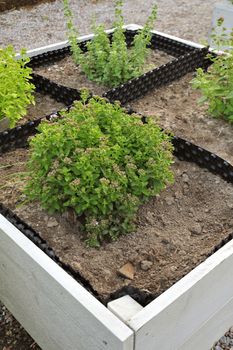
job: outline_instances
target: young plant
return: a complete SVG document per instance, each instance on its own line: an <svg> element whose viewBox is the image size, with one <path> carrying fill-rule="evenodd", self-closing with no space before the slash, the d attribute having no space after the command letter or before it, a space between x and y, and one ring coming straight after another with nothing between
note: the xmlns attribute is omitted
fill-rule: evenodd
<svg viewBox="0 0 233 350"><path fill-rule="evenodd" d="M150 117L147 124L143 124L139 116L135 115L128 115L117 103L113 104L108 103L105 99L97 97L92 98L87 102L84 96L82 101L76 102L69 112L63 112L63 118L54 122L42 122L38 128L39 132L30 142L29 181L25 190L29 199L40 201L42 207L52 212L63 212L72 207L77 215L85 218L83 228L87 236L87 241L90 246L97 246L105 239L116 239L119 235L124 234L133 230L136 212L139 206L151 197L156 195L169 183L173 182L173 177L170 167L172 160L172 147L169 136L160 129Z"/></svg>
<svg viewBox="0 0 233 350"><path fill-rule="evenodd" d="M116 86L132 78L139 76L143 71L145 61L149 51L147 47L149 45L151 38L151 33L157 14L157 6L153 7L152 12L147 21L143 29L134 37L133 44L129 51L127 48L123 25L124 25L122 13L122 0L117 0L115 3L115 20L114 24L115 30L113 34L111 43L103 25L95 26L93 27L94 37L87 45L87 53L83 54L80 49L77 40L78 33L73 24L73 16L69 6L68 0L64 0L64 12L67 22L68 38L71 45L71 49L75 63L80 65L82 70L90 80L112 87Z"/></svg>
<svg viewBox="0 0 233 350"><path fill-rule="evenodd" d="M208 110L213 117L226 119L228 122L233 123L233 30L229 36L227 36L225 27L222 27L223 23L223 19L221 17L218 21L217 31L221 30L221 34L214 33L212 36L215 42L217 47L226 46L230 49L226 49L224 54L216 55L208 54L208 58L212 63L207 72L200 68L197 69L196 76L192 81L192 86L197 89L201 90L203 96L198 102L203 103L208 102L209 107Z"/></svg>
<svg viewBox="0 0 233 350"><path fill-rule="evenodd" d="M16 60L16 55L14 51L13 47L9 46L3 49L0 49L0 120L4 118L8 118L10 122L10 127L14 127L16 123L22 116L26 114L26 108L30 103L34 104L34 98L32 94L34 90L34 85L30 82L32 70L25 65L29 62L29 58L26 57L26 51L24 50L21 51L21 59Z"/></svg>

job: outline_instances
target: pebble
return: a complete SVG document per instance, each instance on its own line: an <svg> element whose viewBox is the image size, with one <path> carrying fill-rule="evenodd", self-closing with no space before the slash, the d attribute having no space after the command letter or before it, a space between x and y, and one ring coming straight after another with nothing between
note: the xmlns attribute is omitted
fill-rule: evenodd
<svg viewBox="0 0 233 350"><path fill-rule="evenodd" d="M230 345L231 339L230 337L224 335L224 336L221 337L219 341L221 344L226 345Z"/></svg>
<svg viewBox="0 0 233 350"><path fill-rule="evenodd" d="M128 279L132 280L134 278L135 270L135 269L132 263L129 262L124 265L117 271L120 276L125 278Z"/></svg>
<svg viewBox="0 0 233 350"><path fill-rule="evenodd" d="M182 176L182 178L185 183L189 183L189 177L185 172Z"/></svg>
<svg viewBox="0 0 233 350"><path fill-rule="evenodd" d="M196 235L200 235L202 232L202 226L198 223L195 224L189 229L191 233L191 234Z"/></svg>
<svg viewBox="0 0 233 350"><path fill-rule="evenodd" d="M153 263L153 262L147 260L143 260L142 262L141 260L140 266L143 271L147 271L152 267Z"/></svg>
<svg viewBox="0 0 233 350"><path fill-rule="evenodd" d="M217 345L214 347L214 350L223 350L223 348L221 346Z"/></svg>
<svg viewBox="0 0 233 350"><path fill-rule="evenodd" d="M174 198L172 197L169 197L165 198L165 200L166 204L170 206L171 205L174 203Z"/></svg>
<svg viewBox="0 0 233 350"><path fill-rule="evenodd" d="M47 227L51 228L54 227L58 226L59 225L57 221L54 217L50 217L47 223Z"/></svg>

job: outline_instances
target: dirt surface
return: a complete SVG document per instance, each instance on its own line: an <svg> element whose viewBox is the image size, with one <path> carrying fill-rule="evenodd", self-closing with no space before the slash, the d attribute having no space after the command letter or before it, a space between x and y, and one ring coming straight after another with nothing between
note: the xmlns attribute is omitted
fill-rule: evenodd
<svg viewBox="0 0 233 350"><path fill-rule="evenodd" d="M175 183L139 209L136 232L122 237L116 242L106 243L99 249L87 248L79 228L79 222L68 222L66 216L56 215L51 216L40 208L39 203L32 203L25 205L20 204L26 199L22 192L24 181L19 174L25 170L25 163L28 154L26 150L19 149L1 156L0 161L0 201L12 209L31 226L45 239L64 263L68 263L88 280L101 296L105 298L111 293L127 284L159 294L165 290L202 261L222 238L232 231L233 227L232 215L233 211L233 186L220 178L193 164L175 160L173 167L175 175ZM118 276L118 270L128 262L132 263L135 274L132 280Z"/></svg>
<svg viewBox="0 0 233 350"><path fill-rule="evenodd" d="M5 306L0 303L1 307L0 308L0 349L3 350L40 350L40 348L17 321L15 319L12 315L6 308Z"/></svg>
<svg viewBox="0 0 233 350"><path fill-rule="evenodd" d="M205 148L227 160L233 165L233 126L221 119L215 119L210 116L207 111L208 105L200 105L198 102L201 96L200 92L193 89L190 83L194 75L190 73L181 79L159 89L155 90L138 100L130 103L131 107L142 114L147 115L157 116L159 120L159 124L166 129L171 131L176 135L187 139Z"/></svg>
<svg viewBox="0 0 233 350"><path fill-rule="evenodd" d="M64 108L66 106L65 105L59 102L58 102L51 98L47 95L43 95L39 93L35 93L35 105L33 105L29 106L27 110L27 114L21 119L18 121L17 125L22 125L29 121L34 120L47 115L52 114L50 113L56 112Z"/></svg>
<svg viewBox="0 0 233 350"><path fill-rule="evenodd" d="M80 67L75 65L71 56L68 56L60 61L42 66L35 69L36 73L39 74L60 84L77 89L86 88L94 94L101 96L105 92L111 88L101 85L100 85L87 79L87 77L81 72ZM157 50L150 50L144 66L144 72L159 66L168 62L175 58L161 51Z"/></svg>

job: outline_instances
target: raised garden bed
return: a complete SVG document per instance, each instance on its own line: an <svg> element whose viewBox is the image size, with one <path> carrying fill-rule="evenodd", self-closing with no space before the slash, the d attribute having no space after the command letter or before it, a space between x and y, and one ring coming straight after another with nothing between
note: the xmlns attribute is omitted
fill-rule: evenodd
<svg viewBox="0 0 233 350"><path fill-rule="evenodd" d="M89 252L93 258L109 250L110 259L114 250L118 248L116 260L121 264L130 261L136 268L136 276L131 283L128 279L123 280L110 271L110 278L108 268L112 263L105 259L106 278L102 284L99 279L98 256L95 261L96 269L92 266L87 276L82 269L83 261L76 260L74 264L67 264L66 247L58 248L50 239L57 225L53 226L47 235L43 236L41 224L31 226L34 208L16 208L11 195L19 190L17 186L6 195L4 200L6 205L18 213L20 219L2 205L1 212L5 217L1 216L0 277L3 283L0 287L0 298L43 349L140 349L144 348L149 349L209 349L214 342L233 322L232 301L232 272L230 267L233 259L233 245L231 241L232 223L228 220L231 213L233 170L230 164L205 150L181 139L175 137L173 141L175 146L176 164L177 187L174 196L171 188L144 208L147 214L141 217L141 225L137 233L122 238L123 247L118 242L109 244L97 253L93 250ZM39 120L0 135L1 160L4 165L16 156L23 163L27 152L20 147L26 145L27 137L34 133ZM154 281L143 288L137 281L139 275L148 275L148 271L143 270L142 266L146 266L145 261L154 267ZM63 90L63 96L71 102L78 92L72 89L68 90L51 85L46 89L59 97L59 89ZM200 256L187 254L189 244L195 252L197 246L205 246ZM136 251L136 244L143 236L150 240L141 242L145 252ZM100 289L111 277L114 284L105 292ZM192 193L197 203L189 202L188 192ZM197 223L198 218L200 226L190 227L189 235L187 224ZM75 235L69 225L68 237L74 239ZM178 238L177 231L183 226L183 238ZM158 277L162 269L166 270L166 278ZM221 216L219 214L218 207L224 198ZM55 217L60 229L63 218ZM181 258L175 266L175 255ZM125 253L123 257L118 256L123 248ZM148 247L152 245L158 250L153 251ZM162 225L165 229L163 237L161 233ZM78 257L87 254L82 251ZM13 174L20 169L12 169ZM164 213L156 212L156 207ZM47 222L51 218L47 217L43 221ZM139 304L133 301L129 296L133 297ZM28 238L32 240L40 249L35 246ZM94 275L98 276L95 285ZM38 211L40 217L45 214ZM176 220L180 211L181 217ZM183 224L177 227L180 220ZM166 215L166 211L174 216ZM109 311L105 306L108 302ZM159 221L161 226L156 226Z"/></svg>

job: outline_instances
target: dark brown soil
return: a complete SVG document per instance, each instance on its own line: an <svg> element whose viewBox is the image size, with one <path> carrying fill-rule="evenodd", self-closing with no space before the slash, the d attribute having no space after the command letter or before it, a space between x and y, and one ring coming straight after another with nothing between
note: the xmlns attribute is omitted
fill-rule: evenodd
<svg viewBox="0 0 233 350"><path fill-rule="evenodd" d="M190 73L181 79L176 81L169 85L153 91L140 99L131 103L132 108L145 115L157 116L159 120L160 125L166 129L171 131L176 135L187 139L215 153L233 164L233 126L223 120L212 118L207 111L208 105L199 105L198 101L201 96L200 92L193 89L190 83L194 75Z"/></svg>
<svg viewBox="0 0 233 350"><path fill-rule="evenodd" d="M110 88L98 84L87 79L85 75L81 72L80 67L75 65L70 55L62 60L56 63L48 64L44 66L39 67L35 69L36 73L37 73L60 84L77 89L86 88L90 90L93 93L100 96ZM175 58L163 52L158 50L150 50L150 54L145 64L145 71L156 67L166 63L174 59Z"/></svg>
<svg viewBox="0 0 233 350"><path fill-rule="evenodd" d="M79 223L69 222L65 216L57 215L51 216L39 207L39 203L21 204L25 198L22 192L24 181L19 174L25 170L25 162L29 153L25 150L20 149L1 156L0 161L0 201L12 209L44 238L55 251L62 261L67 262L87 279L102 297L107 297L110 293L128 284L157 294L161 293L204 260L214 246L233 229L233 185L227 184L224 180L193 164L175 160L173 167L175 175L175 183L145 205L141 207L138 213L137 228L136 232L122 237L116 242L106 243L99 249L87 248L84 242L79 229ZM132 263L135 271L134 280L118 277L118 269L128 262Z"/></svg>
<svg viewBox="0 0 233 350"><path fill-rule="evenodd" d="M56 0L1 0L0 3L0 12L2 12L11 9L17 9L23 6L31 7L31 6L44 2L51 2Z"/></svg>
<svg viewBox="0 0 233 350"><path fill-rule="evenodd" d="M35 93L35 105L32 105L28 107L27 113L23 118L18 121L17 125L22 125L29 121L34 120L39 118L50 114L54 112L56 112L64 108L66 106L62 103L58 102L51 98L47 95L43 95L38 93Z"/></svg>
<svg viewBox="0 0 233 350"><path fill-rule="evenodd" d="M1 308L0 309L0 349L3 350L40 350L40 348L28 334L23 328L15 319L5 307L0 303Z"/></svg>

